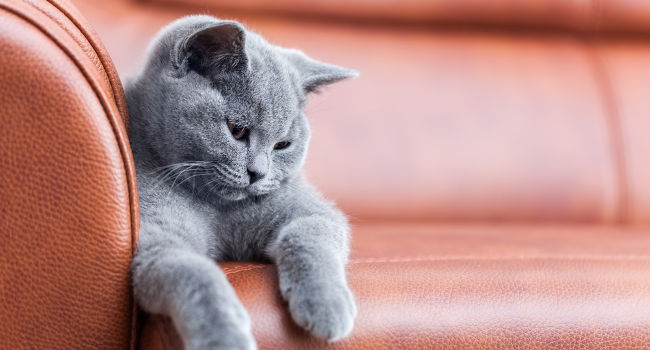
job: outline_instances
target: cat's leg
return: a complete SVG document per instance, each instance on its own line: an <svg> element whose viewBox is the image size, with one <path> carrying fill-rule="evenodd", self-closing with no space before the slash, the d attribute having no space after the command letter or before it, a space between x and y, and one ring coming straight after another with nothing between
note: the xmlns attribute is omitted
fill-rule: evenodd
<svg viewBox="0 0 650 350"><path fill-rule="evenodd" d="M203 254L197 252L183 240L178 240L164 232L158 232L162 227L144 221L141 230L141 239L132 266L135 298L141 307L148 312L170 316L184 343L187 350L210 349L255 349L256 347L251 331L250 319L224 274L212 259Z"/></svg>
<svg viewBox="0 0 650 350"><path fill-rule="evenodd" d="M281 228L275 241L271 245L269 253L277 266L281 293L289 305L290 311L295 322L318 337L333 341L346 336L351 332L356 314L356 308L352 294L347 285L344 268L347 261L348 249L348 227L344 220L337 220L324 216L314 215L294 219Z"/></svg>

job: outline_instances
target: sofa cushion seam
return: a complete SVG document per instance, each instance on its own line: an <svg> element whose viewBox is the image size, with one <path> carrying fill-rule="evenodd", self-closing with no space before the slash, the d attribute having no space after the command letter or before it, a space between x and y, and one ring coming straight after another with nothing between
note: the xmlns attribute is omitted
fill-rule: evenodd
<svg viewBox="0 0 650 350"><path fill-rule="evenodd" d="M541 255L537 256L519 256L497 257L482 257L460 256L449 256L445 257L437 256L401 257L383 258L366 258L354 259L349 262L350 265L361 264L403 263L414 262L461 261L508 261L541 260L553 260L578 261L582 260L589 261L637 261L650 260L650 256L640 255L612 255L606 256L580 255L566 256ZM244 272L273 266L273 264L248 265L242 265L223 269L224 275L232 275L240 272Z"/></svg>

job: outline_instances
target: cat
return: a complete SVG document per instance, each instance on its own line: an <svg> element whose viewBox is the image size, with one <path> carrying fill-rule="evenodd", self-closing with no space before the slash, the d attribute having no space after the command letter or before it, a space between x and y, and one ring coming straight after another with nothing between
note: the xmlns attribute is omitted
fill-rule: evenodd
<svg viewBox="0 0 650 350"><path fill-rule="evenodd" d="M181 18L162 29L149 47L145 63L139 73L127 82L125 92L130 113L129 132L136 168L140 198L141 226L138 247L131 268L136 301L146 312L170 316L187 349L253 349L257 346L252 335L250 318L215 261L252 260L273 262L277 267L280 291L295 322L315 336L332 341L345 337L351 332L356 314L355 302L346 280L345 271L349 250L349 227L345 215L307 183L301 174L310 135L308 121L303 111L307 95L328 84L356 76L356 71L316 61L297 50L275 46L237 22L200 15Z"/></svg>

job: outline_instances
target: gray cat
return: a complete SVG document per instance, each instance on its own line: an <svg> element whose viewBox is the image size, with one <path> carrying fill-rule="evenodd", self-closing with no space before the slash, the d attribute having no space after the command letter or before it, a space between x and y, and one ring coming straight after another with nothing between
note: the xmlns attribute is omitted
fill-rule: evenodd
<svg viewBox="0 0 650 350"><path fill-rule="evenodd" d="M173 22L161 31L150 47L147 61L140 73L126 85L126 93L130 115L130 138L136 164L142 217L139 246L132 265L134 291L137 302L149 313L170 315L187 349L252 349L256 347L247 313L215 261L236 260L272 261L277 265L280 289L295 322L316 336L333 341L350 334L356 313L354 299L347 285L344 270L349 250L349 230L346 217L305 181L299 173L305 157L310 131L303 109L307 95L325 85L357 75L354 71L312 60L299 51L275 47L237 22L220 20L207 16L189 16Z"/></svg>

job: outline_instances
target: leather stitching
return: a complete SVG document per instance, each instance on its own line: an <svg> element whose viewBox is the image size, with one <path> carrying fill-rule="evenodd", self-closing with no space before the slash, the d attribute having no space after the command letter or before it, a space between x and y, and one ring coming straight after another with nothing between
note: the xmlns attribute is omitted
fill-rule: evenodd
<svg viewBox="0 0 650 350"><path fill-rule="evenodd" d="M102 74L104 83L112 89L112 85L109 80L107 73L105 70L103 65L99 59L97 53L81 31L80 32L77 26L73 27L79 31L78 36L67 26L63 23L61 18L56 17L46 10L35 1L27 1L32 7L46 16L59 25L59 27L69 34L70 38L76 42L96 67ZM53 6L54 10L61 12L60 9ZM67 17L64 17L68 20L71 20ZM50 5L50 2L45 2Z"/></svg>
<svg viewBox="0 0 650 350"><path fill-rule="evenodd" d="M126 103L123 94L123 89L115 68L113 63L110 58L100 54L100 52L106 52L101 42L96 42L95 39L96 35L92 33L92 29L88 30L86 25L80 23L77 17L78 15L71 14L65 7L61 5L59 1L51 0L45 0L55 7L75 25L88 42L94 51L97 57L102 64L104 73L109 76L109 85L113 93L114 99L124 123L126 131L128 128L128 113Z"/></svg>

